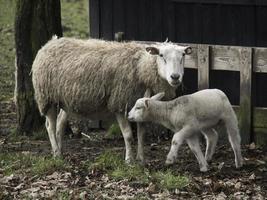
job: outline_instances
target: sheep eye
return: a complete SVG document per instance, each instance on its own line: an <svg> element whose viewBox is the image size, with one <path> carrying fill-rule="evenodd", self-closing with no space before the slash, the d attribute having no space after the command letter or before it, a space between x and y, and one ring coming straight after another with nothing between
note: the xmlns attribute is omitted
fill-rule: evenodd
<svg viewBox="0 0 267 200"><path fill-rule="evenodd" d="M163 59L166 65L166 62L167 64L165 57L164 59L163 54L159 54L160 57L163 58Z"/></svg>
<svg viewBox="0 0 267 200"><path fill-rule="evenodd" d="M142 109L142 107L136 107L136 110L138 110Z"/></svg>

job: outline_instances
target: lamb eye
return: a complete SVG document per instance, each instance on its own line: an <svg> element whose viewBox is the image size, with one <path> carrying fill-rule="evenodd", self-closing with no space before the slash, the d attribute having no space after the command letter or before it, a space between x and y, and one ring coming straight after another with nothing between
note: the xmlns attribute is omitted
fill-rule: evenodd
<svg viewBox="0 0 267 200"><path fill-rule="evenodd" d="M159 54L160 57L163 57L163 54Z"/></svg>
<svg viewBox="0 0 267 200"><path fill-rule="evenodd" d="M143 107L136 107L136 110L139 110Z"/></svg>

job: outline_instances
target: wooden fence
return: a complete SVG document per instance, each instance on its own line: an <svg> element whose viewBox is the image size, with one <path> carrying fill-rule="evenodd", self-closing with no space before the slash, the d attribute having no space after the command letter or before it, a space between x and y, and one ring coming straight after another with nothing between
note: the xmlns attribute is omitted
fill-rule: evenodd
<svg viewBox="0 0 267 200"><path fill-rule="evenodd" d="M254 107L252 103L252 86L253 82L252 73L267 73L267 48L258 48L234 46L209 45L201 44L176 44L181 45L190 45L193 50L193 54L185 56L185 68L189 68L198 70L198 90L209 88L209 75L211 70L215 70L240 71L240 105L233 105L234 109L238 115L240 131L242 138L242 143L247 144L255 140L259 144L267 144L267 108ZM115 33L115 40L120 41L122 40L123 33ZM152 42L137 41L143 43L154 43Z"/></svg>
<svg viewBox="0 0 267 200"><path fill-rule="evenodd" d="M185 58L185 68L192 68L198 70L198 90L209 88L209 75L211 70L215 70L240 71L240 102L239 106L233 106L239 118L239 125L243 143L247 144L252 141L256 141L259 143L265 143L261 140L266 140L267 136L267 108L258 108L253 106L252 97L252 86L253 82L252 73L267 73L267 48L256 48L232 46L209 45L199 44L189 44L193 49L193 53Z"/></svg>

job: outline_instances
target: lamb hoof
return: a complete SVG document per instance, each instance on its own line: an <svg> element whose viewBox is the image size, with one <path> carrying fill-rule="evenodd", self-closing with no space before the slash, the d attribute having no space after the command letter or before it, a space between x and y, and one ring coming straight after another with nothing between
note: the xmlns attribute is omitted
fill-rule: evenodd
<svg viewBox="0 0 267 200"><path fill-rule="evenodd" d="M62 155L60 151L55 151L54 153L53 151L53 156L54 158L58 158L62 157Z"/></svg>
<svg viewBox="0 0 267 200"><path fill-rule="evenodd" d="M236 164L236 168L239 169L243 166L243 162L239 162L241 163Z"/></svg>
<svg viewBox="0 0 267 200"><path fill-rule="evenodd" d="M146 162L144 159L136 158L136 162L140 165L143 166L145 166Z"/></svg>

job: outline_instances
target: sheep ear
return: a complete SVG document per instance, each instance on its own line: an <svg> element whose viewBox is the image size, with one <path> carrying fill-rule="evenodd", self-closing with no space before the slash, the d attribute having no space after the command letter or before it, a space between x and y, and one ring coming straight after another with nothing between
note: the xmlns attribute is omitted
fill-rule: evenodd
<svg viewBox="0 0 267 200"><path fill-rule="evenodd" d="M186 47L184 51L186 55L188 55L192 53L192 49L189 45L188 47Z"/></svg>
<svg viewBox="0 0 267 200"><path fill-rule="evenodd" d="M151 90L149 89L148 88L145 92L144 97L150 98L151 96Z"/></svg>
<svg viewBox="0 0 267 200"><path fill-rule="evenodd" d="M165 41L164 42L164 43L168 43L169 41L168 40L168 36Z"/></svg>
<svg viewBox="0 0 267 200"><path fill-rule="evenodd" d="M155 47L147 47L146 50L148 52L152 55L159 55L159 49Z"/></svg>
<svg viewBox="0 0 267 200"><path fill-rule="evenodd" d="M156 100L160 100L166 95L164 94L166 93L162 92L160 93L159 93L151 97L151 99Z"/></svg>

